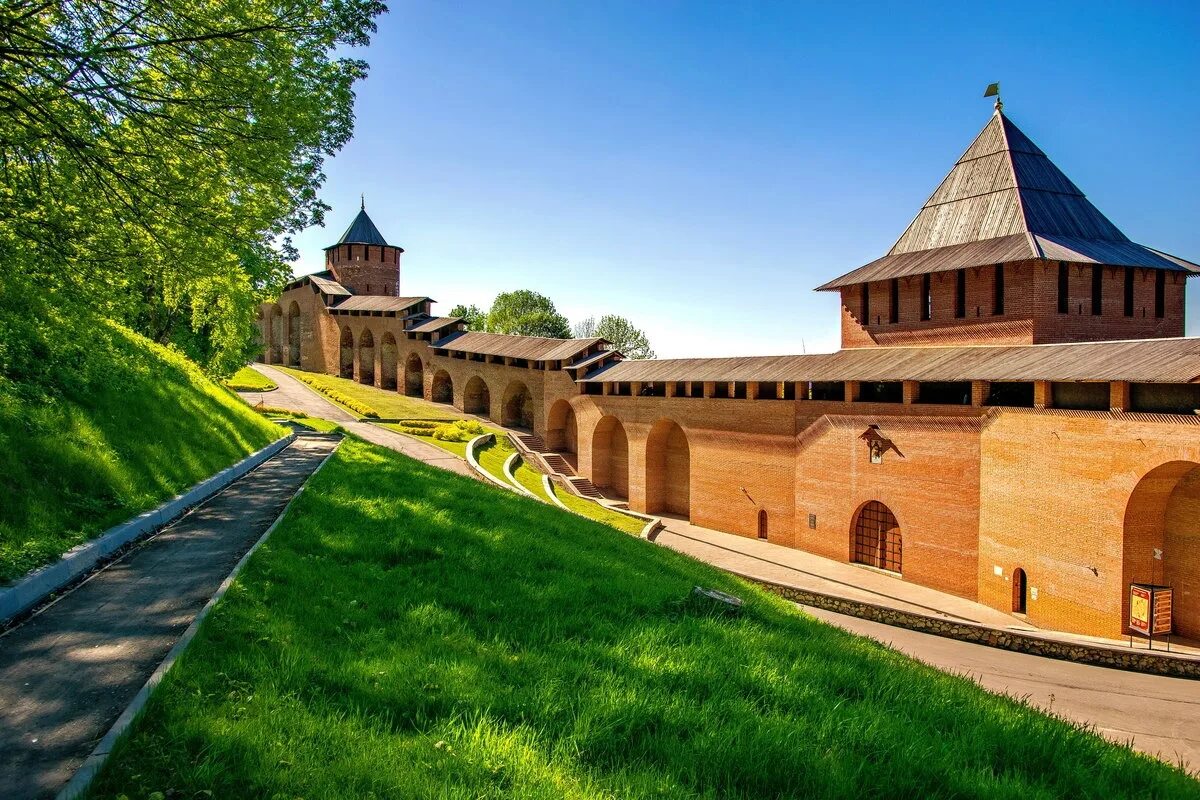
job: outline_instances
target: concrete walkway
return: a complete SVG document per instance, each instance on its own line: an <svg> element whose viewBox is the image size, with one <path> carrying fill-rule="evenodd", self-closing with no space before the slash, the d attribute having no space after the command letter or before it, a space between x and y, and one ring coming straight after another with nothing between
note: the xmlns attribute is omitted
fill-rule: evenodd
<svg viewBox="0 0 1200 800"><path fill-rule="evenodd" d="M310 387L282 371L262 364L252 364L253 368L276 383L278 388L269 392L239 392L240 396L252 406L259 405L285 409L338 423L348 431L370 442L402 453L415 459L459 474L475 477L464 461L443 449L368 422L363 422Z"/></svg>
<svg viewBox="0 0 1200 800"><path fill-rule="evenodd" d="M0 638L0 797L10 800L52 797L86 758L244 554L273 522L296 491L336 445L335 437L300 437L284 450L151 539Z"/></svg>

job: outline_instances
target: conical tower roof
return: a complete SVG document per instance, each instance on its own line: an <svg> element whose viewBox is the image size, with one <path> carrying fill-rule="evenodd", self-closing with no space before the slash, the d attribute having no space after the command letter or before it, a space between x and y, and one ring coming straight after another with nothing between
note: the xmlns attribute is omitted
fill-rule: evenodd
<svg viewBox="0 0 1200 800"><path fill-rule="evenodd" d="M1032 258L1198 272L1199 266L1132 242L1086 198L1078 188L999 108L960 158L886 256L819 287L822 291L870 281Z"/></svg>
<svg viewBox="0 0 1200 800"><path fill-rule="evenodd" d="M366 212L364 203L351 223L336 243L326 248L327 249L344 244L358 244L387 246L388 244Z"/></svg>

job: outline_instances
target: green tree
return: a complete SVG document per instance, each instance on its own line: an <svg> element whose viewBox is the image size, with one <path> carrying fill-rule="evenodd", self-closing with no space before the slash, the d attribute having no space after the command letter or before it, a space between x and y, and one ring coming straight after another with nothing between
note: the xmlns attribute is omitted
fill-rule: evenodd
<svg viewBox="0 0 1200 800"><path fill-rule="evenodd" d="M334 56L340 49L367 44L377 15L387 9L379 0L261 0L224 3L189 0L48 2L44 0L7 0L0 4L0 275L2 309L29 290L127 322L159 341L176 343L217 373L228 373L250 351L255 305L276 294L290 275L291 234L321 221L327 208L318 198L324 158L340 149L352 134L354 82L367 74L364 61Z"/></svg>
<svg viewBox="0 0 1200 800"><path fill-rule="evenodd" d="M615 315L603 315L597 324L595 317L589 317L574 326L574 335L578 338L601 337L612 343L615 348L631 359L654 359L655 354L644 332L636 327L626 318Z"/></svg>
<svg viewBox="0 0 1200 800"><path fill-rule="evenodd" d="M488 315L486 330L490 332L554 338L570 338L571 334L568 320L557 311L552 301L543 295L529 290L518 290L499 294L495 300Z"/></svg>
<svg viewBox="0 0 1200 800"><path fill-rule="evenodd" d="M470 305L459 304L450 310L449 316L461 318L467 325L468 330L475 331L482 331L486 329L488 312L481 309L474 304Z"/></svg>

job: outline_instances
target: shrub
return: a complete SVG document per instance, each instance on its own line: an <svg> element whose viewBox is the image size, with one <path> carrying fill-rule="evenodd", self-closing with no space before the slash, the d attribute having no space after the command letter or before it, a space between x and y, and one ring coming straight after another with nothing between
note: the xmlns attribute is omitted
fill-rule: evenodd
<svg viewBox="0 0 1200 800"><path fill-rule="evenodd" d="M432 437L439 440L453 442L465 442L484 433L484 428L479 422L472 420L460 420L452 423L439 425L432 432Z"/></svg>
<svg viewBox="0 0 1200 800"><path fill-rule="evenodd" d="M381 416L374 408L333 388L319 384L310 377L301 373L292 372L292 375L318 391L329 397L335 402L366 418L377 419Z"/></svg>

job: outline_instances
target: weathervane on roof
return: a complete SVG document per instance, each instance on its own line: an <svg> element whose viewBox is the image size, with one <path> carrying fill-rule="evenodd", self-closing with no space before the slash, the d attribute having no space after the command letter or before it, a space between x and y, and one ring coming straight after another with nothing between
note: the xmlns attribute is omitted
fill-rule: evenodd
<svg viewBox="0 0 1200 800"><path fill-rule="evenodd" d="M365 193L360 193L360 210L365 211Z"/></svg>
<svg viewBox="0 0 1200 800"><path fill-rule="evenodd" d="M984 93L983 97L996 97L995 108L998 111L1002 110L1003 106L1000 94L1000 82L996 82L988 85Z"/></svg>

